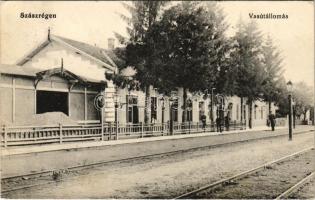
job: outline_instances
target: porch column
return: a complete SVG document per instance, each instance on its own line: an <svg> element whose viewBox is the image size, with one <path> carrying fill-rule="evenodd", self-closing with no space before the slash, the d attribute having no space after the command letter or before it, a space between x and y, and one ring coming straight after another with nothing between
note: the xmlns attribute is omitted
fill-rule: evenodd
<svg viewBox="0 0 315 200"><path fill-rule="evenodd" d="M16 88L15 82L15 78L13 78L12 81L12 122L15 122L15 114L16 110L15 99L16 94L15 96L15 88L16 90L15 86Z"/></svg>
<svg viewBox="0 0 315 200"><path fill-rule="evenodd" d="M71 103L71 99L70 95L71 97L70 93L71 94L69 89L68 96L68 114L69 118L71 115L71 111L70 107Z"/></svg>
<svg viewBox="0 0 315 200"><path fill-rule="evenodd" d="M37 110L37 106L36 104L37 100L36 102L37 95L37 91L35 87L34 94L34 114L36 114Z"/></svg>

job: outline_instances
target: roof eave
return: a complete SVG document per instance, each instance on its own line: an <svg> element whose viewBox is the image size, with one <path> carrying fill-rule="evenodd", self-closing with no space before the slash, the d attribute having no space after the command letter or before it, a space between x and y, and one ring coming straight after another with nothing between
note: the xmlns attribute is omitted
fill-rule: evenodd
<svg viewBox="0 0 315 200"><path fill-rule="evenodd" d="M94 57L83 51L82 51L79 49L73 46L66 42L61 39L58 38L53 35L51 35L51 40L55 40L54 41L61 44L74 50L75 51L80 53L80 54L85 56L95 61L101 65L103 67L110 70L115 72L117 71L117 67L112 67L114 66L109 65L106 63L97 58Z"/></svg>
<svg viewBox="0 0 315 200"><path fill-rule="evenodd" d="M51 41L47 39L36 48L29 53L17 62L16 65L21 65L19 66L23 65L29 61L38 53L44 48L51 42Z"/></svg>

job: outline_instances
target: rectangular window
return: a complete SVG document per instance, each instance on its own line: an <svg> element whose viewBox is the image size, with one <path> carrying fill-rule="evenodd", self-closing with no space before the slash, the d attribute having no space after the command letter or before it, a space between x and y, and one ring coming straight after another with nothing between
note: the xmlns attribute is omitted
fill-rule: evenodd
<svg viewBox="0 0 315 200"><path fill-rule="evenodd" d="M138 123L139 119L138 118L138 97L133 95L128 95L126 96L127 100L127 122L130 123Z"/></svg>
<svg viewBox="0 0 315 200"><path fill-rule="evenodd" d="M172 117L174 122L178 122L178 99L176 99L173 104L172 107Z"/></svg>
<svg viewBox="0 0 315 200"><path fill-rule="evenodd" d="M187 113L186 111L187 115L187 121L192 121L192 117L193 103L191 99L188 99L187 102Z"/></svg>
<svg viewBox="0 0 315 200"><path fill-rule="evenodd" d="M187 121L192 121L192 110L188 110L187 113Z"/></svg>
<svg viewBox="0 0 315 200"><path fill-rule="evenodd" d="M257 117L257 108L255 104L254 106L254 118L256 121Z"/></svg>
<svg viewBox="0 0 315 200"><path fill-rule="evenodd" d="M199 121L201 121L201 115L202 117L205 113L205 104L202 100L202 102L199 102Z"/></svg>
<svg viewBox="0 0 315 200"><path fill-rule="evenodd" d="M133 114L132 111L133 111L131 106L128 106L128 123L132 123L133 122L132 118Z"/></svg>

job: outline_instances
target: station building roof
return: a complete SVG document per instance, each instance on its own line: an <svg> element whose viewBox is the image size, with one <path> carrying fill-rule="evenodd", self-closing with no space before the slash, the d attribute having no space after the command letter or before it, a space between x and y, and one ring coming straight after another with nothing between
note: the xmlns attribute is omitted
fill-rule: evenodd
<svg viewBox="0 0 315 200"><path fill-rule="evenodd" d="M63 67L58 67L46 70L44 70L36 68L19 66L20 65L14 65L0 64L0 74L4 74L16 76L28 77L36 79L43 79L48 76L56 75L60 75L64 78L74 80L76 80L82 83L91 84L106 84L106 81L99 80L77 75L70 71L62 68Z"/></svg>
<svg viewBox="0 0 315 200"><path fill-rule="evenodd" d="M102 48L82 42L51 34L50 34L48 38L29 53L16 63L18 64L16 65L23 65L27 62L51 42L54 41L62 45L69 47L83 56L89 57L91 59L98 61L104 68L108 69L113 72L118 71L117 66L113 60L114 58L115 60L116 56L112 51L112 50Z"/></svg>

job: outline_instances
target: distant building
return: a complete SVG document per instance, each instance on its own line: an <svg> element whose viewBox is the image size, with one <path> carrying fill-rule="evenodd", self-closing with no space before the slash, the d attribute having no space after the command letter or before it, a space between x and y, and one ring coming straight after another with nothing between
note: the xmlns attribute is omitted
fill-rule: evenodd
<svg viewBox="0 0 315 200"><path fill-rule="evenodd" d="M112 81L105 80L105 72L110 73L118 72L118 68L113 60L114 39L109 38L109 48L105 49L95 46L62 37L49 34L46 40L17 63L17 65L1 65L0 70L1 77L0 82L1 101L0 104L0 117L10 123L15 123L34 114L55 111L59 111L63 112L76 121L84 123L99 122L102 115L105 122L113 122L115 119L115 109L114 94L120 96L120 103L118 107L118 120L120 124L128 124L144 122L145 94L141 91L129 91L125 89L116 88ZM170 120L170 103L168 97L163 97L151 86L150 109L150 122L157 123L166 122ZM200 122L202 114L206 115L207 124L210 120L211 112L211 102L209 97L205 98L203 94L197 95L189 94L188 101L187 121ZM244 104L242 109L239 97L234 96L225 98L225 115L229 114L231 121L241 121L241 110L243 111L243 120L248 123L249 115L248 106ZM253 126L261 126L266 124L268 113L268 105L264 102L257 101L253 103ZM174 104L173 114L172 115L175 122L182 122L183 108L183 91L180 87L176 92L178 99ZM99 93L105 94L105 106L103 110L103 114L96 110L93 103L95 96ZM120 72L126 75L136 73L130 66ZM214 121L217 115L217 106L213 105ZM273 114L276 107L272 106Z"/></svg>

